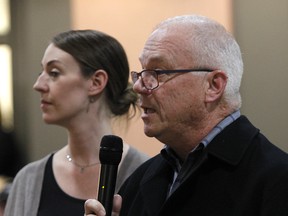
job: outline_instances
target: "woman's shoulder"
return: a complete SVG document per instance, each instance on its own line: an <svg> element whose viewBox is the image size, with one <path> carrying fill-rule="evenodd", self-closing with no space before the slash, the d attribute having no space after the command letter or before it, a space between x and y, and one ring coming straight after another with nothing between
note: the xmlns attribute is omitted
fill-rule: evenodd
<svg viewBox="0 0 288 216"><path fill-rule="evenodd" d="M21 178L21 181L25 181L25 178L28 182L32 179L30 178L35 178L35 176L42 175L44 172L45 167L48 160L52 155L53 154L50 154L40 159L29 163L24 166L17 174L15 178L15 181L19 181Z"/></svg>
<svg viewBox="0 0 288 216"><path fill-rule="evenodd" d="M8 196L8 200L5 209L5 215L26 215L27 212L23 212L25 207L25 209L30 209L28 215L36 215L38 203L39 203L43 178L46 164L48 160L54 154L49 154L43 158L33 162L31 162L26 165L18 172L16 176L13 180L12 186ZM30 212L33 211L34 213ZM25 199L22 198L25 197Z"/></svg>
<svg viewBox="0 0 288 216"><path fill-rule="evenodd" d="M130 145L128 151L123 160L119 169L116 186L116 190L117 192L119 188L128 177L142 164L150 158L148 155L131 146Z"/></svg>
<svg viewBox="0 0 288 216"><path fill-rule="evenodd" d="M149 156L145 153L140 151L132 146L130 146L127 154L125 159L129 161L133 161L142 163L149 159L151 157Z"/></svg>
<svg viewBox="0 0 288 216"><path fill-rule="evenodd" d="M119 173L124 173L125 177L127 175L130 175L133 171L150 158L148 155L131 146L129 146L129 149L123 160L120 168Z"/></svg>

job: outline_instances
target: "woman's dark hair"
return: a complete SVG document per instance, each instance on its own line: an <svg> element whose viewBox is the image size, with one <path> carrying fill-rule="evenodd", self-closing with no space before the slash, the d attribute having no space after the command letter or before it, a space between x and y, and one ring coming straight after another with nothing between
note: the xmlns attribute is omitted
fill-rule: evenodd
<svg viewBox="0 0 288 216"><path fill-rule="evenodd" d="M56 35L52 40L52 44L73 56L80 66L84 77L89 77L97 70L102 69L106 71L109 77L106 89L107 99L109 107L112 113L117 116L118 115L128 114L129 112L130 105L132 105L135 113L137 105L136 105L138 97L132 88L132 84L128 82L129 76L129 65L125 51L121 44L113 37L102 32L94 30L70 30Z"/></svg>

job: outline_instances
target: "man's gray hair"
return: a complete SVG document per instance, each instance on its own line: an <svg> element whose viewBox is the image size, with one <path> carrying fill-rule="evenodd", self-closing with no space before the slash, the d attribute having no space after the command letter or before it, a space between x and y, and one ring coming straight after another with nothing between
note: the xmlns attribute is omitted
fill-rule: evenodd
<svg viewBox="0 0 288 216"><path fill-rule="evenodd" d="M160 23L155 30L160 29L171 29L175 32L179 32L179 34L185 34L185 38L189 44L187 44L186 50L188 49L189 57L193 62L195 67L221 70L226 73L228 80L224 95L224 100L228 103L230 107L236 110L241 107L241 101L240 88L243 71L243 62L241 52L238 44L234 38L222 25L215 21L206 17L198 15L183 15L170 18ZM179 31L175 31L176 27Z"/></svg>

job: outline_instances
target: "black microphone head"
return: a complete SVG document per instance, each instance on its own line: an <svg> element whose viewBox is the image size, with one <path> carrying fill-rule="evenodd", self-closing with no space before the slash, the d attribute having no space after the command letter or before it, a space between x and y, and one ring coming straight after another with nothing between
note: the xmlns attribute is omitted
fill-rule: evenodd
<svg viewBox="0 0 288 216"><path fill-rule="evenodd" d="M123 142L121 138L117 136L111 135L104 135L102 139L100 145L100 151L99 156L101 164L118 165L120 162L122 157L123 147Z"/></svg>

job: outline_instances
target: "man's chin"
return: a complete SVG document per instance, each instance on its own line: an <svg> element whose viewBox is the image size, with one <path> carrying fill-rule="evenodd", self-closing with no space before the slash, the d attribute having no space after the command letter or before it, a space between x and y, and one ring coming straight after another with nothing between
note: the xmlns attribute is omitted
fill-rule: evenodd
<svg viewBox="0 0 288 216"><path fill-rule="evenodd" d="M154 130L150 127L148 127L144 125L144 132L147 137L156 137L157 134L155 130Z"/></svg>

